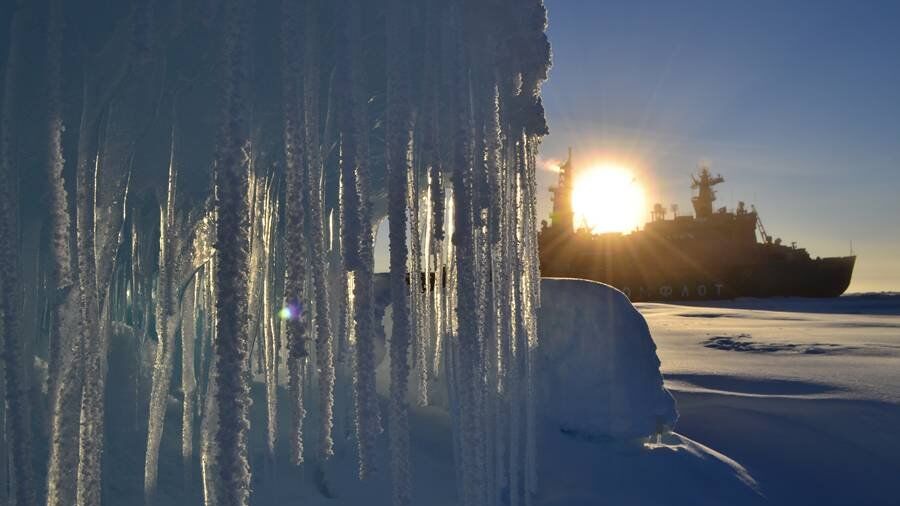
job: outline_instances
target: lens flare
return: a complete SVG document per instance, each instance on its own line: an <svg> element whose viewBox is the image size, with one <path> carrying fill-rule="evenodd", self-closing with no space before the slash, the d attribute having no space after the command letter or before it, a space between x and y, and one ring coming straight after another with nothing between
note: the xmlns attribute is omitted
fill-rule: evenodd
<svg viewBox="0 0 900 506"><path fill-rule="evenodd" d="M278 317L282 320L286 321L295 320L299 318L301 313L301 309L299 304L288 304L280 309L278 312Z"/></svg>

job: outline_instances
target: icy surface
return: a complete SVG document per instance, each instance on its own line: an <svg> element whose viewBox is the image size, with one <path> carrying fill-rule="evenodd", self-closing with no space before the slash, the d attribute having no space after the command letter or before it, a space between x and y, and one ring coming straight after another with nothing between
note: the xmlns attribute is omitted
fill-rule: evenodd
<svg viewBox="0 0 900 506"><path fill-rule="evenodd" d="M658 304L637 304L638 309L646 316L657 344L664 375L714 375L718 377L742 377L764 386L771 380L784 380L830 386L832 398L900 403L900 297L864 302L857 296L834 299L792 299L743 300L713 303L716 307L695 307ZM782 302L783 311L744 309L758 307L776 309L778 300Z"/></svg>
<svg viewBox="0 0 900 506"><path fill-rule="evenodd" d="M758 482L765 504L815 505L896 504L900 495L900 437L896 434L900 423L900 296L886 294L844 296L836 299L744 299L714 302L705 307L638 303L637 308L645 315L656 342L666 384L679 403L679 432L719 451L741 463Z"/></svg>

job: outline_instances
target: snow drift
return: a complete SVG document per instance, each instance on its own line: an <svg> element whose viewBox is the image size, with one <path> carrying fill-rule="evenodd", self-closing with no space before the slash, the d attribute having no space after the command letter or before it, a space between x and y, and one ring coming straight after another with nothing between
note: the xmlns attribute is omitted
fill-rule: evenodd
<svg viewBox="0 0 900 506"><path fill-rule="evenodd" d="M623 293L605 284L577 279L544 278L540 282L542 295L539 324L539 346L536 358L536 389L538 397L537 410L543 422L554 425L565 432L571 432L591 438L635 439L648 437L673 428L678 417L674 399L664 387L655 345L645 320ZM390 337L392 326L386 275L378 275L376 281L379 319L384 315L384 335ZM443 377L431 400L432 404L446 409L446 385ZM381 395L387 395L388 358L382 354L380 390Z"/></svg>
<svg viewBox="0 0 900 506"><path fill-rule="evenodd" d="M543 279L541 285L542 296L539 326L540 349L537 355L537 380L540 411L546 422L557 424L560 429L597 437L630 438L646 437L674 427L677 417L675 401L664 387L655 345L645 320L623 293L604 284L574 279Z"/></svg>

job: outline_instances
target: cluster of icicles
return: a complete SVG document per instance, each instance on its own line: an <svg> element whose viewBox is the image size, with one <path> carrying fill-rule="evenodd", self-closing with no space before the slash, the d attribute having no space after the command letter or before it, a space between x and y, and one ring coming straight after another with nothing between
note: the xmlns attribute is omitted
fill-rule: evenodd
<svg viewBox="0 0 900 506"><path fill-rule="evenodd" d="M314 466L315 485L324 495L339 493L327 476L326 462L344 445L357 451L360 479L379 474L375 449L379 438L388 436L393 505L412 505L415 477L410 467L409 401L427 406L434 398L448 398L460 505L530 504L537 489L533 372L540 296L535 225L535 156L545 128L539 92L550 62L541 0L484 2L391 0L387 9L385 111L371 111L370 67L364 54L364 0L348 0L334 48L336 65L328 78L342 98L323 115L320 102L323 63L318 2L285 0L282 7L283 164L260 165L251 131L246 64L248 2L225 0L222 45L223 114L215 158L215 193L204 206L185 206L178 196L180 136L173 120L168 182L157 219L130 205L127 173L99 191L99 176L110 161L104 141L83 131L79 138L74 216L70 216L60 143L63 127L59 102L60 2L51 0L49 31L51 228L53 249L47 284L55 289L47 387L50 407L47 505L97 505L102 497L104 395L111 335L129 335L142 344L156 336L144 470L146 502L156 503L160 452L170 390L180 388L182 454L187 483L198 470L206 505L250 504L249 414L251 382L265 383L265 422L267 468L285 446L293 464ZM389 411L381 413L376 386L376 312L373 237L376 160L386 166L392 330L387 340L390 375ZM32 477L23 471L14 477L18 504L30 506L37 500ZM414 60L411 27L414 14L435 27L422 32L422 55ZM325 161L331 148L339 151L339 171L329 170ZM289 410L291 427L278 429L279 410ZM334 121L338 135L325 140L323 121ZM288 389L289 407L278 406L278 389ZM337 188L337 204L328 206L329 185ZM485 19L509 19L493 32ZM85 103L86 124L99 123ZM372 125L383 122L379 146ZM199 448L199 470L193 469L195 447ZM181 378L172 378L179 355Z"/></svg>

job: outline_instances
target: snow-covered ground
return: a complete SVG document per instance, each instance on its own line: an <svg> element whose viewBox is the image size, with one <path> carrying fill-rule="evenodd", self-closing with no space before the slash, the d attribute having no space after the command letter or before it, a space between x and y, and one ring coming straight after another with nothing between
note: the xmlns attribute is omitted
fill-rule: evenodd
<svg viewBox="0 0 900 506"><path fill-rule="evenodd" d="M676 399L680 417L675 430L730 457L743 466L758 483L762 504L900 505L900 295L852 295L830 300L781 299L721 301L698 306L639 303L636 308L646 317L654 339L666 385Z"/></svg>
<svg viewBox="0 0 900 506"><path fill-rule="evenodd" d="M631 305L623 294L604 285L578 280L544 279L541 285L540 351L534 368L539 428L537 434L539 491L530 504L551 506L638 505L900 505L900 297L876 296L843 298L829 301L783 300L717 302L708 307L647 304ZM320 473L313 464L294 469L279 452L276 465L266 464L262 426L265 414L262 386L255 384L251 438L254 505L296 504L319 505L391 504L386 431L378 440L375 476L359 482L349 414L338 414L336 454ZM414 504L458 505L450 418L445 403L437 395L433 406L412 408L410 422ZM141 406L124 403L129 409L111 409L108 458L110 479L107 504L141 504L142 452L134 449L142 434ZM161 454L160 497L165 504L201 504L199 481L184 474L180 461L180 415L168 416ZM115 359L110 402L115 406L132 394L131 382L118 379L134 374L132 362ZM282 409L280 425L282 439L290 423ZM391 337L390 307L384 317L386 336ZM377 353L384 360L384 341L379 341ZM380 395L386 396L386 381L380 381ZM171 409L177 411L179 403L172 398ZM508 494L498 504L509 504Z"/></svg>

